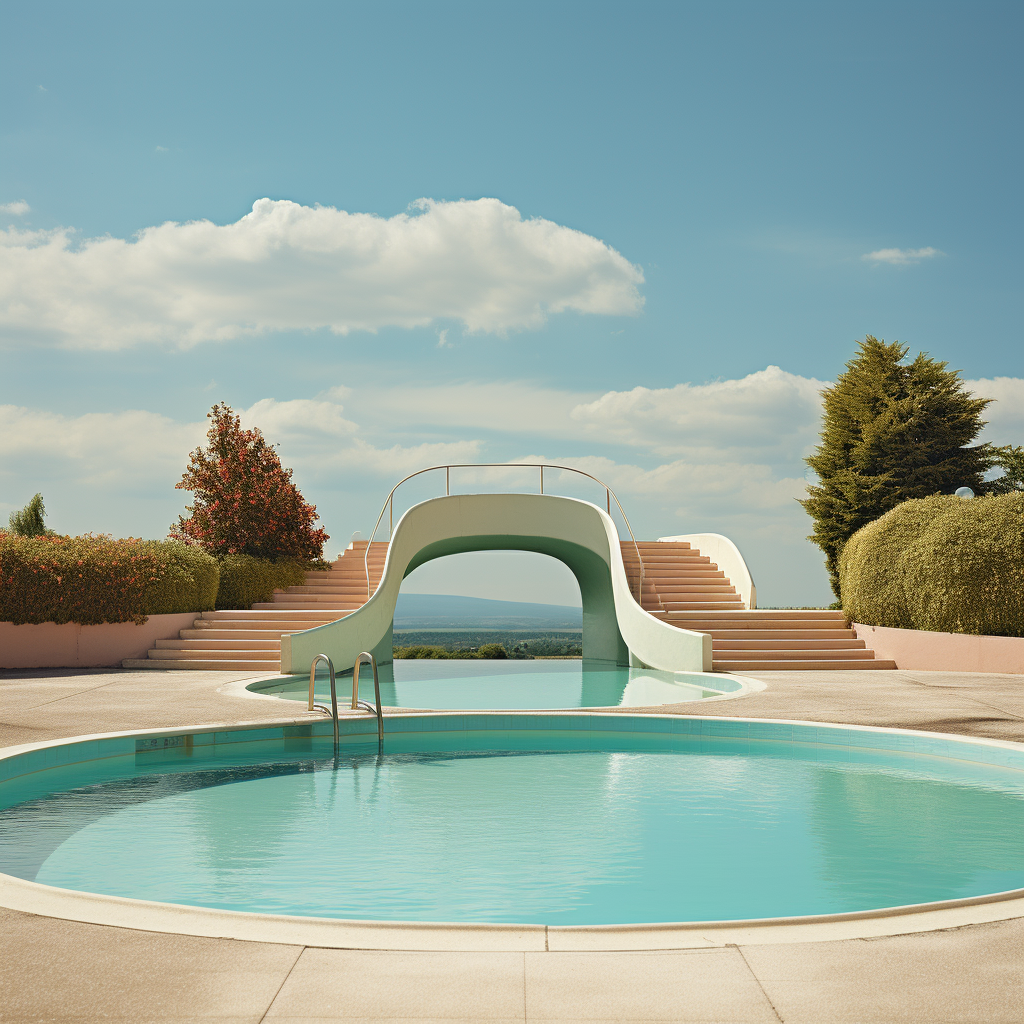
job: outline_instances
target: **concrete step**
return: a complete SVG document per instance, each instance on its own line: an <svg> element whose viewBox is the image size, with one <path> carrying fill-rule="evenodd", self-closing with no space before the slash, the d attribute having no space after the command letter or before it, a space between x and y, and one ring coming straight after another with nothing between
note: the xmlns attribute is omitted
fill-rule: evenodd
<svg viewBox="0 0 1024 1024"><path fill-rule="evenodd" d="M250 637L240 638L204 638L197 639L191 638L169 639L156 639L155 650L218 650L237 651L241 650L266 651L280 653L280 639L254 639Z"/></svg>
<svg viewBox="0 0 1024 1024"><path fill-rule="evenodd" d="M321 608L344 608L352 610L362 606L365 602L365 598L354 598L343 595L326 595L322 596L310 595L275 595L273 602L261 602L253 605L251 610L257 610L269 608L282 610L307 608L313 610Z"/></svg>
<svg viewBox="0 0 1024 1024"><path fill-rule="evenodd" d="M748 622L731 617L720 619L704 617L694 617L690 612L661 612L654 616L680 628L700 632L714 633L720 630L743 631L782 631L787 633L797 630L814 631L819 630L836 630L840 628L840 624L825 620L818 625L800 620L755 620Z"/></svg>
<svg viewBox="0 0 1024 1024"><path fill-rule="evenodd" d="M284 622L304 618L321 618L332 621L320 613L328 610L320 608L316 608L316 614L306 612L301 609L285 609L271 603L266 610L254 611L250 609L228 609L202 612L200 621L219 621L232 620L243 621L255 619L271 620Z"/></svg>
<svg viewBox="0 0 1024 1024"><path fill-rule="evenodd" d="M808 620L828 619L845 621L844 613L840 610L822 609L754 609L744 611L743 617L750 620L770 618L778 618Z"/></svg>
<svg viewBox="0 0 1024 1024"><path fill-rule="evenodd" d="M350 594L357 597L365 597L365 580L361 580L350 583L335 583L311 586L295 586L276 592L290 596L311 595L331 595Z"/></svg>
<svg viewBox="0 0 1024 1024"><path fill-rule="evenodd" d="M225 650L204 650L198 652L191 650L159 649L151 649L148 654L150 660L163 660L172 661L187 660L194 657L200 652L201 659L211 661L234 660L243 660L254 663L275 665L280 663L280 651Z"/></svg>
<svg viewBox="0 0 1024 1024"><path fill-rule="evenodd" d="M825 642L852 639L856 639L855 631L851 629L755 629L719 629L697 630L708 632L716 643L720 640L724 641L737 640L761 641L774 640L784 642L804 640Z"/></svg>
<svg viewBox="0 0 1024 1024"><path fill-rule="evenodd" d="M252 630L273 630L278 636L282 633L293 633L325 624L336 619L311 616L307 619L297 619L291 618L287 620L254 618L242 620L196 620L190 632L222 631L241 632Z"/></svg>
<svg viewBox="0 0 1024 1024"><path fill-rule="evenodd" d="M783 651L859 650L864 648L864 641L855 637L839 639L831 638L822 639L816 638L812 639L808 638L796 639L792 638L780 639L774 637L766 639L724 639L713 635L713 649L715 653L722 651L738 652Z"/></svg>
<svg viewBox="0 0 1024 1024"><path fill-rule="evenodd" d="M298 631L290 628L286 630L276 629L259 630L251 629L228 630L224 629L191 629L181 630L179 636L183 640L229 640L250 641L273 640L279 644L280 638L283 634Z"/></svg>
<svg viewBox="0 0 1024 1024"><path fill-rule="evenodd" d="M855 648L836 648L832 647L807 649L790 647L786 648L770 648L766 646L760 646L756 648L740 649L729 649L721 652L721 657L736 661L747 660L769 661L780 660L796 661L801 660L873 660L874 652L863 647ZM719 650L714 648L714 656L719 656Z"/></svg>
<svg viewBox="0 0 1024 1024"><path fill-rule="evenodd" d="M742 609L742 599L737 595L723 594L719 595L698 593L691 595L687 600L669 600L661 599L667 615L677 611L682 612L693 610L722 610L732 608Z"/></svg>
<svg viewBox="0 0 1024 1024"><path fill-rule="evenodd" d="M881 669L891 670L896 668L895 661L874 660L767 661L720 660L714 659L712 671L733 672L741 674L757 671L807 671L811 670L832 671Z"/></svg>
<svg viewBox="0 0 1024 1024"><path fill-rule="evenodd" d="M122 661L122 667L128 669L159 670L196 670L264 673L277 671L280 665L279 660L271 666L265 663L244 660L228 661L198 659L190 660L170 660L126 659Z"/></svg>

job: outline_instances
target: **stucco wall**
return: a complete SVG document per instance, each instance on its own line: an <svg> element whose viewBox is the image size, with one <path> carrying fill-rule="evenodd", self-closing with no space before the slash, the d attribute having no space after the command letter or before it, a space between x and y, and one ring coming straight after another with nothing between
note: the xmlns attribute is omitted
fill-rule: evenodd
<svg viewBox="0 0 1024 1024"><path fill-rule="evenodd" d="M144 624L124 623L91 625L85 626L75 623L14 624L0 621L0 668L62 668L119 666L122 660L128 658L145 658L156 640L177 637L181 629L189 628L202 613L184 613L150 616Z"/></svg>
<svg viewBox="0 0 1024 1024"><path fill-rule="evenodd" d="M864 640L867 647L874 650L878 658L894 660L900 669L914 669L980 672L1024 673L1024 638L987 636L901 629L858 624L853 623L858 638Z"/></svg>

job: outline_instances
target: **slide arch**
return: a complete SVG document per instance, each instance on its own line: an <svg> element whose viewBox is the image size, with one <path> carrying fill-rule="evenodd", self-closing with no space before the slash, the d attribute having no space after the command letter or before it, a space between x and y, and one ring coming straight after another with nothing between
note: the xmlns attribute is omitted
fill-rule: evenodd
<svg viewBox="0 0 1024 1024"><path fill-rule="evenodd" d="M471 551L513 549L539 552L560 559L574 574L579 584L583 608L583 658L671 671L711 671L711 637L668 625L645 612L632 596L622 560L617 528L605 511L588 502L552 495L510 494L474 494L437 497L410 508L395 527L379 587L363 607L335 622L281 638L281 671L285 674L307 673L313 658L321 652L330 656L339 672L351 668L360 651L371 650L380 662L392 661L393 617L402 580L414 569L435 558Z"/></svg>

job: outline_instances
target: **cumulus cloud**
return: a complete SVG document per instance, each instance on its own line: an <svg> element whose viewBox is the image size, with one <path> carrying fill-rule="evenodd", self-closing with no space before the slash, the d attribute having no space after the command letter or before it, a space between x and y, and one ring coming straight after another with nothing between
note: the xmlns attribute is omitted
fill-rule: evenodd
<svg viewBox="0 0 1024 1024"><path fill-rule="evenodd" d="M998 445L1024 445L1024 378L998 377L965 381L966 387L978 397L994 399L983 415L988 424L982 435L982 439Z"/></svg>
<svg viewBox="0 0 1024 1024"><path fill-rule="evenodd" d="M524 219L514 207L489 198L454 202L418 201L409 212L388 218L268 199L257 200L251 212L233 224L170 222L143 230L130 240L107 237L76 242L73 231L0 231L0 331L9 338L52 340L68 347L115 350L143 344L189 345L275 331L325 328L337 334L395 326L413 328L439 321L459 321L467 331L501 333L540 326L549 315L567 311L611 315L636 314L642 307L642 271L599 239L541 218Z"/></svg>
<svg viewBox="0 0 1024 1024"><path fill-rule="evenodd" d="M31 208L27 202L23 200L0 204L0 213L15 216L22 216L30 212Z"/></svg>
<svg viewBox="0 0 1024 1024"><path fill-rule="evenodd" d="M202 441L206 428L205 423L182 423L152 412L135 410L118 413L90 413L78 417L4 404L0 409L0 437L4 438L0 457L0 480L6 478L7 490L20 478L30 478L36 491L46 480L95 488L113 487L130 491L166 478L172 488L184 469L188 452Z"/></svg>
<svg viewBox="0 0 1024 1024"><path fill-rule="evenodd" d="M941 251L931 246L917 249L910 249L888 248L878 250L862 255L863 260L877 264L905 265L917 263L921 260L943 255Z"/></svg>
<svg viewBox="0 0 1024 1024"><path fill-rule="evenodd" d="M699 454L719 460L725 452L757 453L760 461L773 458L789 458L802 453L816 438L820 416L822 382L783 371L775 365L742 378L699 384L682 383L670 388L654 389L639 387L623 392L609 392L596 400L574 407L571 418L589 428L592 435L651 450L658 455Z"/></svg>

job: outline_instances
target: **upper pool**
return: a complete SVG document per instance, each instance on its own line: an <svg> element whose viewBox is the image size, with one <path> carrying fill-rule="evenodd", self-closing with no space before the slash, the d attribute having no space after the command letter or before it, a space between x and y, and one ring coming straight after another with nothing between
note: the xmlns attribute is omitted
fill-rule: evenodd
<svg viewBox="0 0 1024 1024"><path fill-rule="evenodd" d="M382 706L438 710L467 710L571 709L594 707L637 707L681 703L726 695L735 696L743 692L750 681L721 674L697 673L673 673L621 667L593 661L569 660L402 660L380 666L379 677ZM308 678L295 677L250 683L248 690L297 701L308 700ZM372 672L365 666L360 675L359 698L374 701ZM315 692L317 700L329 704L329 684L325 671L317 675ZM338 679L338 701L343 704L351 696L351 672Z"/></svg>

